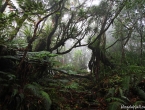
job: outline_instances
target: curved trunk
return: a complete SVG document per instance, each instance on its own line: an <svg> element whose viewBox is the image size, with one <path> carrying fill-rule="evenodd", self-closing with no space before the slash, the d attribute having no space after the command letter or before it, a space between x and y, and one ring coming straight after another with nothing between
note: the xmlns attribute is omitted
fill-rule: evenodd
<svg viewBox="0 0 145 110"><path fill-rule="evenodd" d="M114 68L114 64L111 62L110 61L106 56L104 52L99 48L92 50L92 56L89 62L88 66L91 71L91 75L94 75L96 80L99 78L100 64L101 61L103 64L112 68Z"/></svg>

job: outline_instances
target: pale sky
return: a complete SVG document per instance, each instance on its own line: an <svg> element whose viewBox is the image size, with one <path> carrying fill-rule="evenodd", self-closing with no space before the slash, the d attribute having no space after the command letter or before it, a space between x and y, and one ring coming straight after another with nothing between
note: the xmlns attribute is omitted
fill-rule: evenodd
<svg viewBox="0 0 145 110"><path fill-rule="evenodd" d="M87 6L96 5L100 5L98 4L102 1L100 0L89 0L86 2ZM16 0L11 0L17 8L18 8L18 3L17 5ZM79 0L82 1L84 0Z"/></svg>
<svg viewBox="0 0 145 110"><path fill-rule="evenodd" d="M94 5L100 5L98 4L102 1L100 0L90 0L88 1L87 2L88 7L89 6Z"/></svg>
<svg viewBox="0 0 145 110"><path fill-rule="evenodd" d="M17 2L16 4L16 0L11 0L16 7L17 8L19 8Z"/></svg>

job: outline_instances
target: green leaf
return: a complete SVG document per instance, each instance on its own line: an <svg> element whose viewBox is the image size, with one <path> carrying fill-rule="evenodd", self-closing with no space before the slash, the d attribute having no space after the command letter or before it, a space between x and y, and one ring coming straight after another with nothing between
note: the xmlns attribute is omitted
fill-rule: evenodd
<svg viewBox="0 0 145 110"><path fill-rule="evenodd" d="M9 73L1 71L0 70L1 75L2 73L6 79L11 80L13 80L17 77L13 74Z"/></svg>
<svg viewBox="0 0 145 110"><path fill-rule="evenodd" d="M121 97L124 96L123 91L120 87L119 89L119 92Z"/></svg>
<svg viewBox="0 0 145 110"><path fill-rule="evenodd" d="M24 91L28 91L30 93L35 96L43 99L43 103L45 107L45 110L49 110L52 103L52 102L49 96L45 91L41 90L41 86L39 84L35 83L31 84L27 84L24 88Z"/></svg>
<svg viewBox="0 0 145 110"><path fill-rule="evenodd" d="M4 58L9 59L20 60L18 58L14 56L9 55L7 56L0 56L0 58Z"/></svg>
<svg viewBox="0 0 145 110"><path fill-rule="evenodd" d="M126 102L120 98L116 97L110 97L105 100L108 102L112 102L110 101L116 102L120 102L122 104L126 104Z"/></svg>
<svg viewBox="0 0 145 110"><path fill-rule="evenodd" d="M57 15L60 15L60 12L56 12Z"/></svg>
<svg viewBox="0 0 145 110"><path fill-rule="evenodd" d="M110 96L114 96L115 90L114 86L113 88L109 88L109 90L107 96L112 95Z"/></svg>
<svg viewBox="0 0 145 110"><path fill-rule="evenodd" d="M30 91L31 94L35 96L39 96L40 92L39 93L39 88L36 86L32 84L27 84L26 86L25 84L24 91Z"/></svg>
<svg viewBox="0 0 145 110"><path fill-rule="evenodd" d="M2 0L0 2L0 8L2 5Z"/></svg>
<svg viewBox="0 0 145 110"><path fill-rule="evenodd" d="M52 102L49 96L46 92L42 91L40 91L41 95L42 99L43 98L45 109L48 110L50 109Z"/></svg>
<svg viewBox="0 0 145 110"><path fill-rule="evenodd" d="M141 104L145 103L145 101L137 101L133 104L136 105L143 105Z"/></svg>
<svg viewBox="0 0 145 110"><path fill-rule="evenodd" d="M111 102L109 105L107 110L118 110L120 108L121 104L120 102L114 101L116 102Z"/></svg>
<svg viewBox="0 0 145 110"><path fill-rule="evenodd" d="M138 95L139 97L145 101L145 92L141 89L139 87L135 87L134 90Z"/></svg>
<svg viewBox="0 0 145 110"><path fill-rule="evenodd" d="M130 76L125 76L122 81L122 85L123 89L128 91L129 90L130 82Z"/></svg>
<svg viewBox="0 0 145 110"><path fill-rule="evenodd" d="M13 97L18 93L18 89L13 89L12 96Z"/></svg>

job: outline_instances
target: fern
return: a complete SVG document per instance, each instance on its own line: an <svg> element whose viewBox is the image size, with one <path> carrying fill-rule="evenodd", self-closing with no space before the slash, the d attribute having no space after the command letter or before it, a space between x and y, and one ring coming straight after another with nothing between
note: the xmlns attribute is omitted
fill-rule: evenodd
<svg viewBox="0 0 145 110"><path fill-rule="evenodd" d="M107 96L110 96L108 95L113 96L114 96L115 92L115 88L113 87L114 88L109 88L109 90Z"/></svg>
<svg viewBox="0 0 145 110"><path fill-rule="evenodd" d="M124 96L123 91L120 87L119 89L119 92L121 97Z"/></svg>
<svg viewBox="0 0 145 110"><path fill-rule="evenodd" d="M37 97L42 99L44 107L45 107L45 110L49 110L52 103L50 98L48 94L42 90L41 89L40 85L36 84L38 83L35 83L31 84L27 84L24 89L26 93L28 91L29 92L30 90L31 94L32 95L33 95Z"/></svg>
<svg viewBox="0 0 145 110"><path fill-rule="evenodd" d="M68 74L77 74L77 72L76 71L68 70Z"/></svg>
<svg viewBox="0 0 145 110"><path fill-rule="evenodd" d="M58 56L56 55L58 54L53 54L47 51L41 51L39 52L28 52L28 58L31 60L36 59L40 60L39 59L43 60L43 58L52 57Z"/></svg>
<svg viewBox="0 0 145 110"><path fill-rule="evenodd" d="M137 101L133 104L136 105L140 105L144 103L145 103L145 101Z"/></svg>
<svg viewBox="0 0 145 110"><path fill-rule="evenodd" d="M43 98L43 102L46 110L49 110L52 103L52 102L49 96L46 92L42 91L40 91L41 95L40 93L41 96L39 96Z"/></svg>
<svg viewBox="0 0 145 110"><path fill-rule="evenodd" d="M18 89L13 89L12 95L10 96L14 97L18 92Z"/></svg>
<svg viewBox="0 0 145 110"><path fill-rule="evenodd" d="M28 92L27 91L31 93L31 94L35 96L39 96L40 92L39 94L39 88L36 86L31 84L27 84L26 86L25 84L24 91Z"/></svg>
<svg viewBox="0 0 145 110"><path fill-rule="evenodd" d="M84 88L77 83L75 82L71 82L64 86L65 89L69 89L80 90L84 90Z"/></svg>
<svg viewBox="0 0 145 110"><path fill-rule="evenodd" d="M139 87L135 87L133 88L135 92L136 92L139 97L145 101L145 92L141 89Z"/></svg>
<svg viewBox="0 0 145 110"><path fill-rule="evenodd" d="M130 84L130 78L131 80L130 76L124 76L123 80L122 81L122 88L127 91L129 90Z"/></svg>
<svg viewBox="0 0 145 110"><path fill-rule="evenodd" d="M16 76L13 74L6 72L0 71L0 73L2 78L10 81L16 79Z"/></svg>
<svg viewBox="0 0 145 110"><path fill-rule="evenodd" d="M79 85L77 84L79 83L72 82L64 87L67 89L77 89Z"/></svg>
<svg viewBox="0 0 145 110"><path fill-rule="evenodd" d="M120 98L114 97L110 97L105 100L108 102L115 102L113 101L117 102L120 102L122 104L126 104L126 102Z"/></svg>
<svg viewBox="0 0 145 110"><path fill-rule="evenodd" d="M27 12L27 14L39 13L42 12L40 13L44 12L45 7L44 6L41 1L37 0L33 1L35 0L17 0L18 3L21 8Z"/></svg>
<svg viewBox="0 0 145 110"><path fill-rule="evenodd" d="M107 110L118 110L120 108L121 104L120 102L116 101L115 102L111 102L109 105Z"/></svg>
<svg viewBox="0 0 145 110"><path fill-rule="evenodd" d="M32 28L31 26L25 26L22 32L23 32L26 37L32 37L33 33Z"/></svg>

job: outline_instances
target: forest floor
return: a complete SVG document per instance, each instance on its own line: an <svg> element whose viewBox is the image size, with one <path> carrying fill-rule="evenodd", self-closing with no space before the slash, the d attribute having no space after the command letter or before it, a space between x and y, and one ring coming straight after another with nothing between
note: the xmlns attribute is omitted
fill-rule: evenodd
<svg viewBox="0 0 145 110"><path fill-rule="evenodd" d="M89 76L91 75L87 74L79 74L73 75L61 74L61 73L53 76L51 80L48 81L48 88L50 88L46 91L48 92L53 103L52 106L52 110L106 110L106 105L103 94L100 90L97 90L97 85L96 87L92 80Z"/></svg>
<svg viewBox="0 0 145 110"><path fill-rule="evenodd" d="M89 73L85 74L68 74L58 73L60 74L55 74L47 83L48 87L46 90L50 96L50 97L52 101L52 109L50 110L107 110L109 102L107 102L106 97L106 89L108 92L108 88L110 88L106 86L106 87L104 86L105 82L102 87L101 85L103 84L99 82L98 83L94 83L94 82L90 76L90 74ZM130 92L128 97L129 101L130 104L134 104L137 100L140 100L139 97ZM118 107L120 108L116 108L116 110L121 110L121 106ZM113 110L112 108L111 110Z"/></svg>

